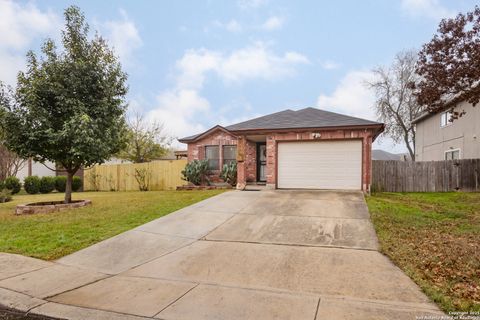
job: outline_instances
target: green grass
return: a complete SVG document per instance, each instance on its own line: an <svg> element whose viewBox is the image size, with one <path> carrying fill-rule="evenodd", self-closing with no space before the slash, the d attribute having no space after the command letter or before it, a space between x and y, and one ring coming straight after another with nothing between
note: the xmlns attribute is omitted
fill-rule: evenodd
<svg viewBox="0 0 480 320"><path fill-rule="evenodd" d="M378 193L366 198L380 243L382 252L410 276L423 290L434 301L445 311L480 311L480 193Z"/></svg>
<svg viewBox="0 0 480 320"><path fill-rule="evenodd" d="M17 216L13 213L15 206L19 204L42 201L62 200L64 194L30 195L15 195L12 202L0 204L0 252L15 253L47 260L53 260L71 253L155 219L194 203L223 192L219 190L208 190L204 191L160 191L138 192L86 192L74 194L74 199L92 199L92 206L54 213Z"/></svg>

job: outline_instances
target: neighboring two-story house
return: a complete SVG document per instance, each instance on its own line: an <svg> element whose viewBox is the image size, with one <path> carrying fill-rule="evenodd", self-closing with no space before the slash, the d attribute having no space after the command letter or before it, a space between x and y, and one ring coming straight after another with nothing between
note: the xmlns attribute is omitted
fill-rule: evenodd
<svg viewBox="0 0 480 320"><path fill-rule="evenodd" d="M451 115L449 111L445 111L437 113L424 113L413 121L416 126L415 151L416 161L450 160L455 159L465 159L480 158L480 105L475 107L466 102L461 102L456 105L455 109L459 111L465 110L466 114L459 118L451 122ZM450 106L448 108L444 110L450 110Z"/></svg>

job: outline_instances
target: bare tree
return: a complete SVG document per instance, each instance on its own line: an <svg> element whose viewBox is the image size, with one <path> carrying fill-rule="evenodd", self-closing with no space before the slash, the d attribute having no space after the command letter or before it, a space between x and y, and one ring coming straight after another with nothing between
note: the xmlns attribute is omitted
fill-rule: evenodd
<svg viewBox="0 0 480 320"><path fill-rule="evenodd" d="M20 169L22 169L26 163L27 160L21 158L17 155L9 150L0 143L0 181L1 181L10 176L16 176Z"/></svg>
<svg viewBox="0 0 480 320"><path fill-rule="evenodd" d="M173 139L164 133L164 127L162 123L155 121L147 121L142 113L136 112L128 121L128 127L125 133L126 146L118 155L118 157L124 159L129 160L135 163L139 163L148 162L159 158L167 154L171 143Z"/></svg>
<svg viewBox="0 0 480 320"><path fill-rule="evenodd" d="M367 83L367 86L374 91L376 98L375 109L379 120L386 124L385 134L392 138L395 143L404 143L412 160L415 161L415 129L412 121L422 112L422 108L417 102L414 92L414 84L419 82L419 77L415 72L418 55L416 51L411 50L401 52L396 55L392 64L388 67L380 66L372 70L374 75L374 80Z"/></svg>
<svg viewBox="0 0 480 320"><path fill-rule="evenodd" d="M6 111L5 106L10 103L9 96L11 93L11 88L5 87L0 82L0 181L1 181L10 176L15 176L21 168L22 169L26 162L26 160L21 158L15 153L9 150L5 146L5 127L3 123L4 116Z"/></svg>

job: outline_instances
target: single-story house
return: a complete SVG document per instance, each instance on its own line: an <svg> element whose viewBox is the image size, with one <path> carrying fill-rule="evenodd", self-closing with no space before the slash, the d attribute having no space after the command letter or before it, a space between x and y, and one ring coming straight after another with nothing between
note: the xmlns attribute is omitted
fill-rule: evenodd
<svg viewBox="0 0 480 320"><path fill-rule="evenodd" d="M219 125L199 134L179 139L179 141L188 145L188 161L199 159L207 159L213 176L218 176L223 165L232 161L237 161L237 188L244 189L247 183L266 183L266 187L275 188L300 189L344 189L369 191L371 178L371 156L372 142L384 129L385 124L313 108L306 108L299 110L286 110L224 127Z"/></svg>
<svg viewBox="0 0 480 320"><path fill-rule="evenodd" d="M470 103L458 99L446 104L442 111L435 113L431 113L427 111L412 121L415 125L415 161L434 161L464 159L473 159L480 158L480 106L475 107ZM452 121L452 108L458 112L465 112L465 115Z"/></svg>

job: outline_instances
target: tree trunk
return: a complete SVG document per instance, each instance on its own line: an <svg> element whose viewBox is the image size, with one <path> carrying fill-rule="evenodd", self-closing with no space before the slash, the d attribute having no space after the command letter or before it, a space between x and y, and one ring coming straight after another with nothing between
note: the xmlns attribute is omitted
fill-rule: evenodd
<svg viewBox="0 0 480 320"><path fill-rule="evenodd" d="M406 132L404 136L404 141L406 145L408 151L410 155L412 161L415 161L415 152L414 147L412 151L412 146L410 145L409 140L408 132Z"/></svg>
<svg viewBox="0 0 480 320"><path fill-rule="evenodd" d="M65 196L64 203L71 203L72 199L72 184L74 173L68 172L67 171L67 176L65 192Z"/></svg>

